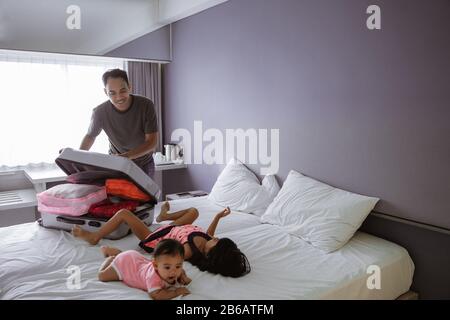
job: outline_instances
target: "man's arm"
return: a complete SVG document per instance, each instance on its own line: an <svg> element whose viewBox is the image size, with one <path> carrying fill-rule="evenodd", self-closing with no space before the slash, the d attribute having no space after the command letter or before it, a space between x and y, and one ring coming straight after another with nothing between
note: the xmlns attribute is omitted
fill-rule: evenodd
<svg viewBox="0 0 450 320"><path fill-rule="evenodd" d="M145 142L137 147L124 153L120 154L120 156L123 156L132 159L138 158L150 152L155 149L157 142L158 136L158 132L153 132L155 133L145 134Z"/></svg>
<svg viewBox="0 0 450 320"><path fill-rule="evenodd" d="M82 141L79 149L82 150L89 150L92 146L95 141L95 138L90 137L89 135L85 135Z"/></svg>

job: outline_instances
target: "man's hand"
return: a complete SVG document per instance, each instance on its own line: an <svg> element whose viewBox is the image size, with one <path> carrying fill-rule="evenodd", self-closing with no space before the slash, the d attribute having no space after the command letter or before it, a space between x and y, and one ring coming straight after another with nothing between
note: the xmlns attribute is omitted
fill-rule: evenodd
<svg viewBox="0 0 450 320"><path fill-rule="evenodd" d="M117 155L124 157L125 157L131 160L141 157L149 153L156 147L157 141L157 133L153 133L149 134L145 134L145 141L137 147L120 154Z"/></svg>

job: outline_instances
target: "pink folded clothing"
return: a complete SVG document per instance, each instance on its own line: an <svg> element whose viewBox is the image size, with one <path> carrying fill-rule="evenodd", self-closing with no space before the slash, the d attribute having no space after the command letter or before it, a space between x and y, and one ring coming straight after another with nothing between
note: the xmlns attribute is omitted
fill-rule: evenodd
<svg viewBox="0 0 450 320"><path fill-rule="evenodd" d="M67 215L72 216L80 216L87 213L91 205L105 200L107 196L105 187L82 184L60 184L38 194L37 193L38 206L38 210L42 212Z"/></svg>
<svg viewBox="0 0 450 320"><path fill-rule="evenodd" d="M111 202L109 199L107 199L92 205L89 209L89 214L92 216L102 218L110 218L121 209L126 209L134 212L139 205L139 201L124 201L116 203Z"/></svg>

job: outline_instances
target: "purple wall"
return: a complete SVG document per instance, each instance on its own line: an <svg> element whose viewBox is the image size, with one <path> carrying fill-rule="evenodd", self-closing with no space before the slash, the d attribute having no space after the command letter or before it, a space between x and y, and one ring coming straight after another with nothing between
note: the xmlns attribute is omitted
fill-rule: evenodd
<svg viewBox="0 0 450 320"><path fill-rule="evenodd" d="M450 36L450 1L434 0L432 5L425 0L380 1L342 0L338 1L312 0L307 1L289 0L231 0L223 4L173 24L173 62L164 68L164 108L165 142L169 141L171 132L178 127L193 130L193 120L202 120L204 129L280 128L280 182L293 169L340 188L381 198L377 211L450 229L450 204L448 200L450 187L450 107ZM209 191L223 166L192 165L185 172L177 171L164 173L164 193L195 189ZM382 31L369 31L366 27L366 8L372 4L379 4L382 12Z"/></svg>
<svg viewBox="0 0 450 320"><path fill-rule="evenodd" d="M164 138L168 143L173 129L186 128L192 131L194 120L202 120L204 128L232 129L243 128L279 128L281 161L278 176L282 182L291 168L335 186L382 199L376 210L401 217L450 229L450 143L450 36L450 1L400 0L393 1L329 0L231 0L223 4L173 24L173 62L164 68ZM418 291L421 298L450 298L450 282L449 235L370 216L363 225L363 230L395 242L405 247L413 258L416 268L412 289ZM188 169L164 172L164 193L198 189L210 190L223 165L191 165ZM365 27L366 7L377 3L382 9L382 31L370 31Z"/></svg>
<svg viewBox="0 0 450 320"><path fill-rule="evenodd" d="M171 61L170 50L170 26L166 26L142 36L111 51L105 54L105 56L116 57L140 59L164 61Z"/></svg>
<svg viewBox="0 0 450 320"><path fill-rule="evenodd" d="M174 128L192 129L194 120L202 120L204 128L232 129L243 128L280 128L280 162L279 181L283 181L291 168L343 189L382 198L375 210L413 220L450 228L450 144L450 78L450 0L399 0L393 1L331 0L231 0L173 24L173 62L164 67L163 112L164 138L167 143ZM419 292L421 298L450 298L450 258L448 254L450 239L448 235L369 215L361 229L397 243L408 250L416 266L413 289ZM164 171L164 193L198 189L210 190L223 165L190 165L188 170ZM149 35L123 46L115 55L140 58L155 47L154 36ZM371 4L380 5L382 12L382 31L370 31L365 27L366 9Z"/></svg>

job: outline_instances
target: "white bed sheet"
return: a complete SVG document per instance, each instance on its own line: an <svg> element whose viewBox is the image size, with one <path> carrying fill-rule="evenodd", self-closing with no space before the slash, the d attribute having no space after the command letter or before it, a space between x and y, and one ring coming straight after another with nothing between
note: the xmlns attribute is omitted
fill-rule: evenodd
<svg viewBox="0 0 450 320"><path fill-rule="evenodd" d="M414 265L407 251L398 245L359 231L343 248L327 255L300 239L284 233L276 226L260 223L258 217L244 213L234 212L221 220L216 232L218 237L231 237L248 257L253 271L239 279L227 278L200 271L189 263L185 263L186 273L194 280L188 287L192 294L178 299L225 299L236 300L259 299L394 299L409 290L414 272ZM74 238L69 232L41 228L37 223L29 223L0 229L0 299L149 299L144 291L128 287L120 282L103 283L97 280L97 271L104 259L99 250L100 245L113 245L123 250L135 249L145 254L138 246L138 239L132 234L120 240L102 240L96 247ZM200 215L195 224L207 228L214 214L222 209L203 197L171 201L171 207L173 211L193 206L199 209ZM367 289L368 274L366 269L371 265L379 265L381 272L381 289ZM78 266L81 271L81 289L71 288L68 284L70 266ZM154 209L159 211L159 205Z"/></svg>

